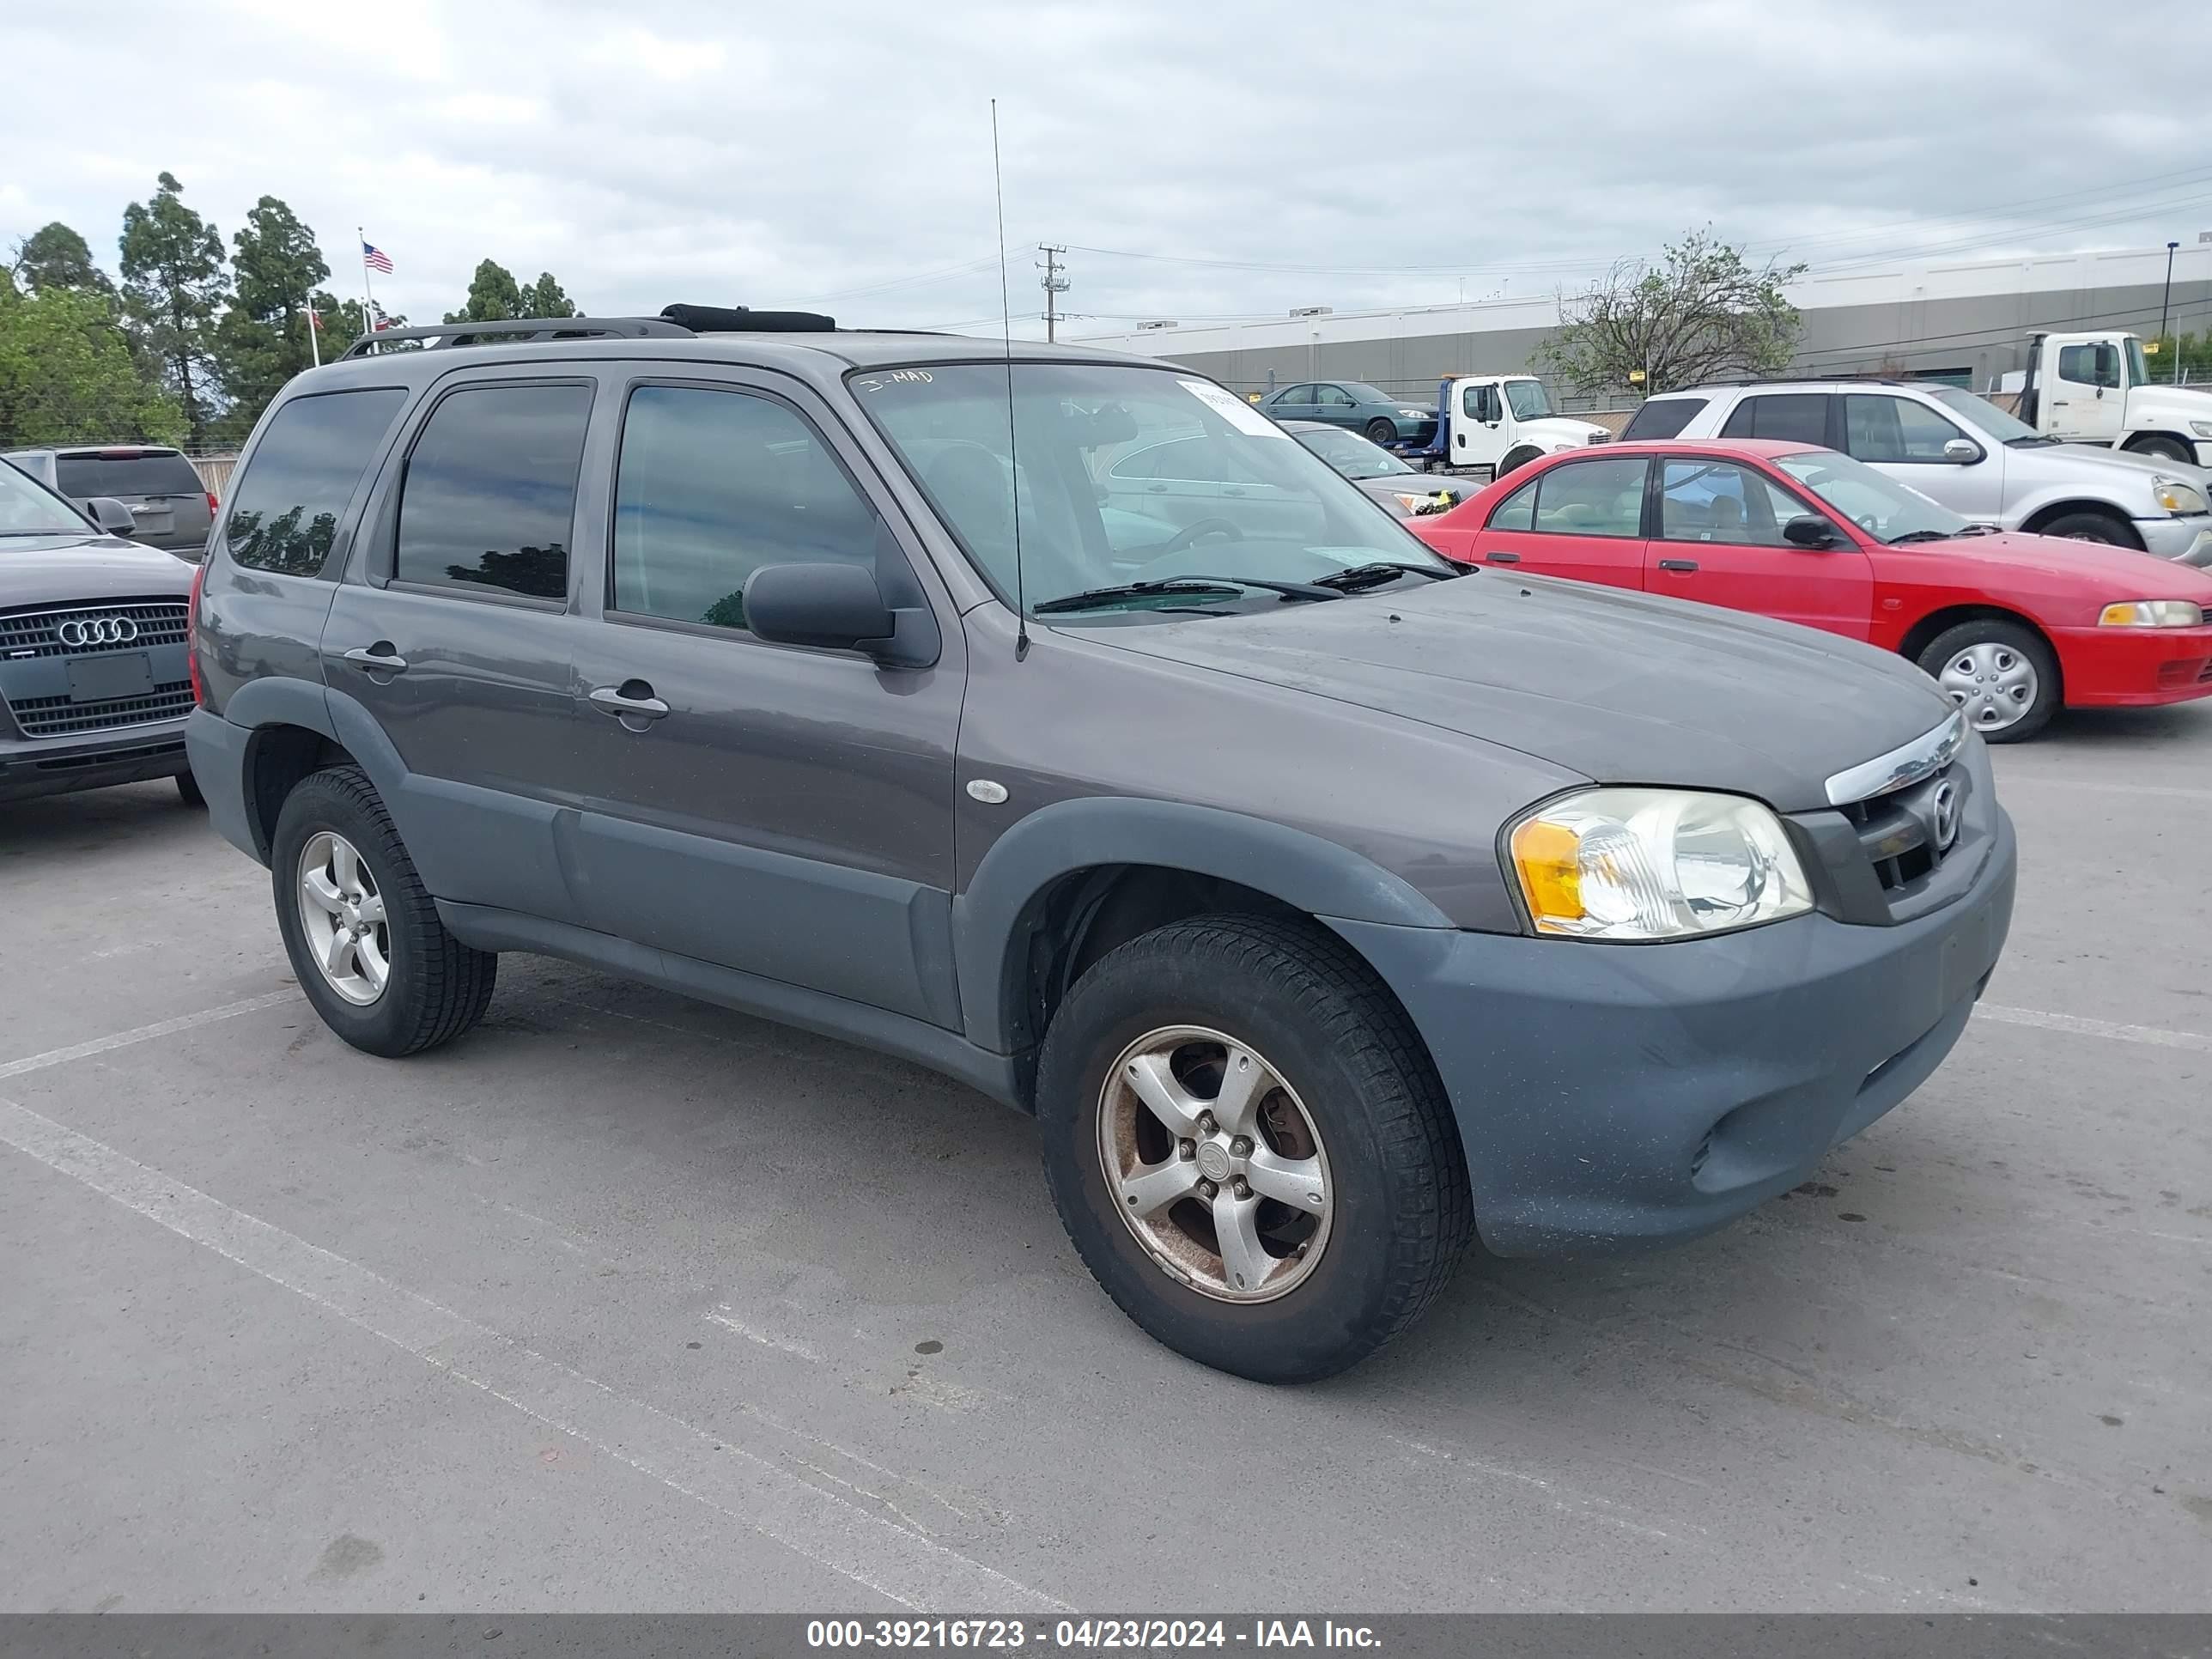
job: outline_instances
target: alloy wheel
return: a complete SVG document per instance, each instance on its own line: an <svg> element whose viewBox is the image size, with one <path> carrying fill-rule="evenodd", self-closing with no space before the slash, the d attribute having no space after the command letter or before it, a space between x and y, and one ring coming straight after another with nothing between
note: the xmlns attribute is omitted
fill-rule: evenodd
<svg viewBox="0 0 2212 1659"><path fill-rule="evenodd" d="M298 873L298 919L310 952L327 983L342 997L358 1006L372 1005L383 994L390 977L391 945L384 897L356 847L341 835L321 830L309 837L302 848Z"/></svg>

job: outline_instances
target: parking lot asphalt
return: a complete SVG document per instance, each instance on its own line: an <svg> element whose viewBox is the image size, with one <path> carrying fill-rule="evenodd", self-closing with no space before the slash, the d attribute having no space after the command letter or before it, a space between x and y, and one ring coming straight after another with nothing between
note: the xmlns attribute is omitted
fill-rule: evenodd
<svg viewBox="0 0 2212 1659"><path fill-rule="evenodd" d="M403 1063L360 1055L328 1034L293 988L262 872L154 784L0 809L0 1605L10 1610L2203 1610L2212 1589L2212 916L2204 855L2212 805L2212 705L2062 720L2045 740L1996 755L2023 853L2013 940L1981 1012L1937 1076L1788 1198L1687 1249L1608 1263L1474 1261L1422 1326L1361 1370L1318 1387L1274 1390L1201 1370L1143 1338L1088 1280L1051 1212L1030 1122L917 1068L544 959L507 957L486 1024L453 1047Z"/></svg>

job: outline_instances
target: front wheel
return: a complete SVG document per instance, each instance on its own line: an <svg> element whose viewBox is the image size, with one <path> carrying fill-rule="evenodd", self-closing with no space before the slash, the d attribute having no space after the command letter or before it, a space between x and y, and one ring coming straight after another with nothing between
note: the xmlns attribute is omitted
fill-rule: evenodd
<svg viewBox="0 0 2212 1659"><path fill-rule="evenodd" d="M2194 451L2177 438L2160 435L2140 440L2129 447L2130 453L2146 457L2186 465L2195 465Z"/></svg>
<svg viewBox="0 0 2212 1659"><path fill-rule="evenodd" d="M402 1057L448 1041L477 1023L492 995L498 957L462 945L447 932L380 797L363 772L350 765L315 772L295 787L283 805L272 841L271 873L280 930L301 988L326 1024L350 1045L381 1057Z"/></svg>
<svg viewBox="0 0 2212 1659"><path fill-rule="evenodd" d="M1445 1285L1473 1236L1469 1184L1455 1126L1433 1066L1405 1013L1353 951L1315 925L1227 915L1171 924L1110 951L1078 981L1052 1020L1042 1053L1037 1102L1048 1178L1066 1230L1099 1284L1133 1321L1167 1346L1215 1368L1271 1383L1317 1380L1353 1365L1414 1322Z"/></svg>
<svg viewBox="0 0 2212 1659"><path fill-rule="evenodd" d="M2046 725L2063 700L2059 667L2049 645L2033 630L2019 623L1989 618L1966 622L1943 632L1922 652L1917 661L1965 714L1968 723L1990 743L2019 742L2033 737Z"/></svg>
<svg viewBox="0 0 2212 1659"><path fill-rule="evenodd" d="M2112 545L2140 548L2141 544L2124 520L2110 514L2091 511L2083 511L2063 514L2042 526L2036 533L2061 538L2082 540Z"/></svg>
<svg viewBox="0 0 2212 1659"><path fill-rule="evenodd" d="M1376 445L1387 447L1397 441L1398 434L1395 424L1389 420L1378 417L1370 422L1365 428L1364 435Z"/></svg>
<svg viewBox="0 0 2212 1659"><path fill-rule="evenodd" d="M1529 462L1539 458L1539 452L1525 449L1517 449L1506 454L1493 471L1493 481L1508 476Z"/></svg>

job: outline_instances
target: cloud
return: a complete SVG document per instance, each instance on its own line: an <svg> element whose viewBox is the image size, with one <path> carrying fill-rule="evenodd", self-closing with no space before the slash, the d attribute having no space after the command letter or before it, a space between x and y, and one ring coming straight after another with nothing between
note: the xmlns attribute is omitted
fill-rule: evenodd
<svg viewBox="0 0 2212 1659"><path fill-rule="evenodd" d="M418 319L456 307L478 259L495 257L527 280L549 269L591 310L647 312L674 298L771 306L818 301L856 324L979 324L998 311L988 100L1000 100L1015 305L1039 308L1031 243L1070 242L1073 331L1113 330L1128 318L1278 314L1292 305L1415 303L1542 292L1707 222L1723 235L1829 268L1948 253L2155 242L2212 228L2212 163L2201 164L2202 104L2186 75L2110 74L2084 93L2079 10L2057 0L1931 9L1899 0L1739 0L1389 13L1310 0L872 3L732 8L723 0L662 0L650 13L596 0L404 0L362 15L368 48L277 0L202 0L186 28L154 0L106 0L96 31L59 12L14 23L11 58L28 65L0 111L0 147L16 180L0 198L0 240L61 217L112 262L121 210L167 167L227 235L261 193L282 196L317 230L341 288L356 281L356 223L398 264L379 296ZM110 102L88 129L85 89L112 80L114 40L160 39L164 85L192 92L182 119ZM2203 32L2200 0L2140 0L2099 40L2148 65Z"/></svg>

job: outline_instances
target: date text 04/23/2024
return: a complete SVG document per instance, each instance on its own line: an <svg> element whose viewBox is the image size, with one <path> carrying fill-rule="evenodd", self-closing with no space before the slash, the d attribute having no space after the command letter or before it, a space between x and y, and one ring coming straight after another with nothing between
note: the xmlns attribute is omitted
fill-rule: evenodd
<svg viewBox="0 0 2212 1659"><path fill-rule="evenodd" d="M1032 1645L1061 1652L1108 1652L1241 1647L1260 1650L1306 1648L1374 1649L1381 1644L1371 1627L1327 1620L1255 1620L1240 1627L1220 1619L1091 1618L1066 1620L1033 1628L1021 1619L810 1620L806 1628L807 1646L815 1649L945 1649L1016 1650Z"/></svg>

